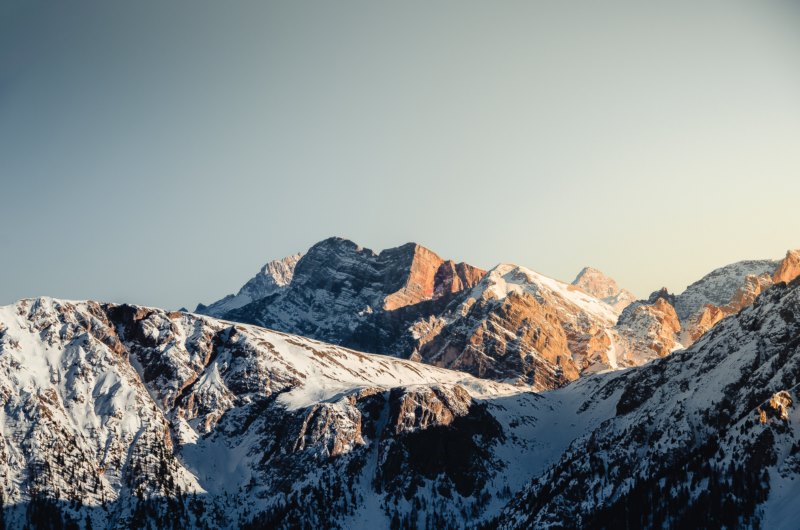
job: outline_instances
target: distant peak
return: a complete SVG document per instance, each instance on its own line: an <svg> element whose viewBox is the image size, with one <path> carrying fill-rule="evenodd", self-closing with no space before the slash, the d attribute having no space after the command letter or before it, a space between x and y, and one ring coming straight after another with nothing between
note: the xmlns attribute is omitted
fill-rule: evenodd
<svg viewBox="0 0 800 530"><path fill-rule="evenodd" d="M675 295L670 293L667 287L663 287L660 289L652 292L648 298L648 303L655 303L657 300L662 299L672 304L675 300Z"/></svg>
<svg viewBox="0 0 800 530"><path fill-rule="evenodd" d="M784 259L780 262L773 275L773 279L774 283L783 282L789 283L800 275L800 250L792 249L788 250Z"/></svg>
<svg viewBox="0 0 800 530"><path fill-rule="evenodd" d="M349 239L337 236L333 236L320 241L312 246L309 250L309 253L317 249L336 250L340 249L350 252L365 252L374 255L408 254L412 255L420 253L428 253L438 257L435 252L415 242L408 242L395 247L390 247L377 252L371 249L362 246Z"/></svg>
<svg viewBox="0 0 800 530"><path fill-rule="evenodd" d="M601 271L593 267L589 266L584 266L580 271L576 277L576 280L581 277L588 274L597 274L606 275Z"/></svg>
<svg viewBox="0 0 800 530"><path fill-rule="evenodd" d="M425 259L429 258L443 261L443 259L436 253L430 249L416 242L408 242L401 245L384 249L378 254L385 258L400 255L408 256L414 259Z"/></svg>
<svg viewBox="0 0 800 530"><path fill-rule="evenodd" d="M615 280L596 268L585 266L578 274L572 284L579 287L588 293L599 298L615 295L621 291Z"/></svg>
<svg viewBox="0 0 800 530"><path fill-rule="evenodd" d="M598 269L586 265L578 274L572 284L586 293L599 299L611 306L617 311L621 311L628 305L635 300L635 296L627 290L620 288L616 281Z"/></svg>
<svg viewBox="0 0 800 530"><path fill-rule="evenodd" d="M311 249L319 247L341 247L361 249L362 247L351 240L344 238L336 236L332 236L322 240L312 245Z"/></svg>

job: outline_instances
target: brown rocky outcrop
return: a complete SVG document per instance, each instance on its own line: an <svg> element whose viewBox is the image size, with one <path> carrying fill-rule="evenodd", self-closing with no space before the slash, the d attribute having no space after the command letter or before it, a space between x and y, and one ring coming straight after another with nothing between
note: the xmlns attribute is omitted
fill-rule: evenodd
<svg viewBox="0 0 800 530"><path fill-rule="evenodd" d="M467 415L473 399L461 385L451 386L437 386L418 388L399 388L392 391L390 397L390 424L395 434L408 433L433 427L450 425L456 417Z"/></svg>
<svg viewBox="0 0 800 530"><path fill-rule="evenodd" d="M478 376L532 385L539 389L555 388L577 378L582 370L611 347L611 339L607 332L614 324L617 315L606 304L568 285L511 264L503 264L490 271L472 291L464 293L446 309L437 326L429 325L429 333L417 351L420 360L436 365L469 372Z"/></svg>
<svg viewBox="0 0 800 530"><path fill-rule="evenodd" d="M789 414L793 401L791 394L784 390L776 393L772 395L768 402L758 408L759 419L762 424L767 423L770 419L777 420L784 423L789 421Z"/></svg>
<svg viewBox="0 0 800 530"><path fill-rule="evenodd" d="M728 315L725 310L717 306L710 304L706 304L686 325L685 333L688 338L684 341L689 345L695 342L707 331Z"/></svg>
<svg viewBox="0 0 800 530"><path fill-rule="evenodd" d="M445 295L457 292L475 285L486 272L464 263L456 263L452 261L446 261L433 252L420 245L411 243L392 250L406 253L405 260L409 263L404 268L403 272L406 277L400 289L387 295L383 302L383 309L389 311L428 300L440 298Z"/></svg>
<svg viewBox="0 0 800 530"><path fill-rule="evenodd" d="M748 275L745 279L743 284L734 294L730 302L727 306L730 314L737 312L743 308L752 304L759 295L774 284L773 279L768 274L758 275Z"/></svg>
<svg viewBox="0 0 800 530"><path fill-rule="evenodd" d="M789 250L784 258L780 263L773 276L774 283L783 282L789 283L800 275L800 250Z"/></svg>
<svg viewBox="0 0 800 530"><path fill-rule="evenodd" d="M632 360L638 358L645 360L650 356L647 352L651 352L657 357L663 357L672 352L679 343L678 338L681 329L681 325L673 305L664 297L659 296L651 303L638 305L625 314L625 318L620 320L616 328L627 350L627 356Z"/></svg>
<svg viewBox="0 0 800 530"><path fill-rule="evenodd" d="M722 306L716 306L712 304L706 304L688 321L683 323L683 344L687 347L696 341L705 333L723 319L738 312L745 307L750 306L762 292L773 285L773 281L769 274L763 274L758 276L748 275L745 279L743 284L734 294L730 303Z"/></svg>
<svg viewBox="0 0 800 530"><path fill-rule="evenodd" d="M447 295L452 294L474 287L486 273L486 271L462 262L456 263L448 259L442 263L436 272L434 280L434 288L433 299L439 299Z"/></svg>

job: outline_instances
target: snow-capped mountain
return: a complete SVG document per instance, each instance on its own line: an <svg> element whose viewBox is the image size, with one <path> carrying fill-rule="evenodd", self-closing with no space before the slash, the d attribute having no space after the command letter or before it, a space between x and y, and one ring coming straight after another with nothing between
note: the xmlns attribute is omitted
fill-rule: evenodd
<svg viewBox="0 0 800 530"><path fill-rule="evenodd" d="M615 406L614 416L576 438L556 463L538 477L509 504L499 521L500 528L736 528L796 528L800 515L797 499L800 494L800 416L795 405L800 377L800 279L788 284L778 284L761 295L752 306L725 320L688 349L636 369L597 376L598 386L589 407Z"/></svg>
<svg viewBox="0 0 800 530"><path fill-rule="evenodd" d="M591 267L586 267L581 270L572 283L575 286L580 288L590 295L600 299L615 309L615 311L620 312L637 298L630 291L620 288L616 281L600 271Z"/></svg>
<svg viewBox="0 0 800 530"><path fill-rule="evenodd" d="M622 311L617 328L624 334L631 328L632 318L636 314L651 313L661 316L640 322L647 322L647 332L640 327L637 331L639 337L647 337L660 351L660 355L691 345L722 320L751 305L759 295L775 283L791 281L800 274L800 251L789 250L783 260L760 260L739 262L716 269L688 287L679 296L672 295L664 289L653 293L648 299L633 302Z"/></svg>
<svg viewBox="0 0 800 530"><path fill-rule="evenodd" d="M412 243L377 253L340 238L331 238L314 245L297 263L292 281L268 295L230 310L225 308L256 297L248 293L212 304L214 311L200 305L200 311L365 351L412 359L438 366L466 371L480 377L533 386L538 390L553 389L587 373L637 366L690 345L714 325L748 305L773 282L778 268L786 279L799 269L799 253L788 253L784 261L745 261L719 268L693 284L677 297L660 290L645 300L633 302L633 295L597 269L585 267L569 285L513 264L501 264L488 273L465 264L446 261L424 247Z"/></svg>
<svg viewBox="0 0 800 530"><path fill-rule="evenodd" d="M527 453L538 429L537 413L552 415L553 404L523 389L410 361L355 352L304 338L189 314L139 307L40 298L0 308L0 489L6 523L15 528L25 521L52 520L55 527L88 520L93 528L134 528L146 525L219 528L311 526L353 528L387 527L395 520L417 519L443 525L461 521L463 512L480 519L495 514L511 493L530 477L514 468L520 461L538 465L537 453L558 453L561 440Z"/></svg>
<svg viewBox="0 0 800 530"><path fill-rule="evenodd" d="M406 342L414 341L408 329L414 321L427 318L451 299L454 294L473 285L483 276L484 271L466 264L444 260L424 247L411 243L377 253L340 238L330 238L314 245L298 262L291 283L280 292L226 313L225 318L298 334L363 350L400 356L407 350Z"/></svg>
<svg viewBox="0 0 800 530"><path fill-rule="evenodd" d="M555 390L536 395L528 389L414 361L366 354L302 337L197 315L135 306L35 299L0 308L0 519L6 526L124 528L179 526L185 528L392 528L543 527L736 526L790 528L800 515L796 506L800 417L794 406L800 373L800 280L771 287L741 312L723 320L688 349L660 358L654 353L631 352L658 359L642 367L585 375ZM565 348L583 333L600 345L599 332L609 337L608 362L628 343L611 307L582 290L513 265L500 265L445 305L443 327L428 350L436 353L435 340L452 343L473 319L484 330L468 339L492 354L498 367L515 352L510 332L533 344L542 337L563 337ZM678 318L667 293L620 316L631 329ZM536 355L535 376L564 361ZM519 329L505 328L523 314Z"/></svg>
<svg viewBox="0 0 800 530"><path fill-rule="evenodd" d="M306 336L360 350L412 359L469 372L478 376L535 385L538 389L553 388L575 378L590 365L593 370L638 364L647 360L631 353L625 344L616 345L612 330L619 312L633 296L600 272L586 267L571 286L515 265L502 264L489 273L466 264L446 261L424 247L412 243L377 253L340 238L331 238L316 244L297 262L292 281L281 290L232 310L220 311L199 306L200 312ZM228 308L233 301L224 298L209 308Z"/></svg>
<svg viewBox="0 0 800 530"><path fill-rule="evenodd" d="M242 287L235 295L231 294L209 305L198 304L195 312L206 315L220 317L228 312L246 305L254 301L263 299L279 291L290 283L293 277L295 267L303 254L300 253L266 263L257 274L247 282Z"/></svg>
<svg viewBox="0 0 800 530"><path fill-rule="evenodd" d="M681 321L687 321L696 314L707 304L722 306L731 302L735 294L742 286L746 278L751 275L756 277L766 274L772 276L780 262L775 260L752 260L733 263L714 270L687 287L675 300L675 308Z"/></svg>
<svg viewBox="0 0 800 530"><path fill-rule="evenodd" d="M466 371L484 377L534 385L538 389L555 388L577 378L581 371L612 347L613 339L609 332L617 320L617 315L611 306L575 287L513 264L501 264L490 271L475 287L459 295L426 329L418 331L421 346L413 355L424 362Z"/></svg>

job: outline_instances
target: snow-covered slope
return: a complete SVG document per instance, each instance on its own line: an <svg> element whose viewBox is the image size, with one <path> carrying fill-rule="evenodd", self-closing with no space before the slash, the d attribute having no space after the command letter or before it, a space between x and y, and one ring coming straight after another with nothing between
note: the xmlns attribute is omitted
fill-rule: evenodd
<svg viewBox="0 0 800 530"><path fill-rule="evenodd" d="M730 303L736 292L743 284L748 275L758 276L765 274L772 275L780 262L776 260L750 260L733 263L714 270L690 285L681 294L676 297L675 308L681 321L687 321L707 304L722 306Z"/></svg>
<svg viewBox="0 0 800 530"><path fill-rule="evenodd" d="M585 293L568 284L548 277L521 266L510 264L501 264L491 271L485 282L474 288L470 296L477 299L483 295L487 290L494 299L503 299L511 293L519 294L526 293L534 296L551 297L563 309L573 313L585 313L596 319L608 323L614 323L617 318L616 312L606 303L594 296Z"/></svg>
<svg viewBox="0 0 800 530"><path fill-rule="evenodd" d="M379 528L389 526L393 518L462 525L462 512L479 519L495 515L512 491L522 486L532 469L558 454L568 437L536 443L546 426L536 416L554 417L560 402L546 400L523 389L409 361L365 354L290 335L189 314L140 307L39 298L0 308L0 492L5 508L5 521L15 528L26 519L56 518L58 525L91 519L93 528L134 528L148 521L159 526L206 527L293 527L302 526Z"/></svg>
<svg viewBox="0 0 800 530"><path fill-rule="evenodd" d="M800 279L789 285L779 284L762 294L753 305L723 321L690 348L637 369L599 376L593 406L614 403L615 416L577 438L554 465L534 480L505 510L499 522L500 528L721 528L795 528L800 515L797 499L800 476L800 414L796 406L800 381Z"/></svg>

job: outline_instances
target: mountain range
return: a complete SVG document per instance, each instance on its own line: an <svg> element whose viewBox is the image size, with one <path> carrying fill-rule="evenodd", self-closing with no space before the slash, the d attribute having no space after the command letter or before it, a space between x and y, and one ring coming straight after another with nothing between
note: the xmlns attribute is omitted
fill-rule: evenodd
<svg viewBox="0 0 800 530"><path fill-rule="evenodd" d="M725 317L752 303L757 295L775 282L789 280L800 273L800 251L789 251L783 260L744 261L717 268L675 296L663 289L640 301L597 268L585 267L571 283L560 282L515 264L500 264L489 271L444 259L414 242L377 253L342 238L329 238L311 247L307 252L268 263L235 294L208 305L197 305L197 313L306 336L366 352L377 353L463 371L478 376L544 390L557 388L587 373L640 365L688 346Z"/></svg>
<svg viewBox="0 0 800 530"><path fill-rule="evenodd" d="M641 301L600 271L587 266L568 284L515 264L501 264L487 271L443 258L413 242L377 253L340 238L329 238L298 254L268 263L236 293L190 312L88 301L25 298L0 310L0 528L64 528L795 528L800 516L800 418L795 407L800 371L800 252L790 250L782 260L744 261L716 269L676 295L660 289Z"/></svg>

